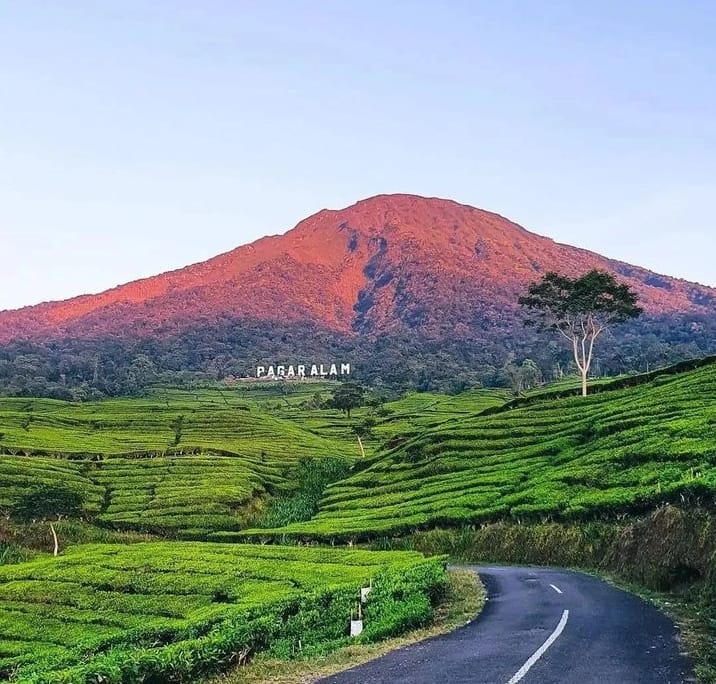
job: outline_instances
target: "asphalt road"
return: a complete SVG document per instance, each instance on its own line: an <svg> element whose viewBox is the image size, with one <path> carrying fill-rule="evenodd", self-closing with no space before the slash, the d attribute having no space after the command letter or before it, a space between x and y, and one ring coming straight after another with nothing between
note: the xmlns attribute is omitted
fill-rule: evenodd
<svg viewBox="0 0 716 684"><path fill-rule="evenodd" d="M450 684L454 683L489 684L679 684L694 681L689 661L681 653L675 627L665 615L639 598L610 586L599 579L576 572L539 568L491 567L477 569L488 591L488 602L478 619L452 633L403 648L371 662L322 680L326 684Z"/></svg>

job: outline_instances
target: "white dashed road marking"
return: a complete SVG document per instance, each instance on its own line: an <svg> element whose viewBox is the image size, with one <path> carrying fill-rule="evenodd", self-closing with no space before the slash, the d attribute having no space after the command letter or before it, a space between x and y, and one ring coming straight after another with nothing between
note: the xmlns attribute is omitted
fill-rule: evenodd
<svg viewBox="0 0 716 684"><path fill-rule="evenodd" d="M507 684L516 684L521 681L524 677L558 638L563 631L567 623L569 616L569 610L564 610L561 620L553 632L539 649L535 652L515 675L511 678Z"/></svg>

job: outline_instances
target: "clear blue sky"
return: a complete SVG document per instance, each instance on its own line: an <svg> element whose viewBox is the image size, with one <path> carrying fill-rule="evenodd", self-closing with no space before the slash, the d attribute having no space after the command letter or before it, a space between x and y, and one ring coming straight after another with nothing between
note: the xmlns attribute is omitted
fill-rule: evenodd
<svg viewBox="0 0 716 684"><path fill-rule="evenodd" d="M198 261L270 233L283 232L322 207L339 208L380 192L407 192L448 197L504 214L536 232L668 273L715 285L716 223L716 4L711 0L554 1L410 0L204 0L153 0L28 2L0 0L0 246L3 258L0 309L99 290L139 277Z"/></svg>

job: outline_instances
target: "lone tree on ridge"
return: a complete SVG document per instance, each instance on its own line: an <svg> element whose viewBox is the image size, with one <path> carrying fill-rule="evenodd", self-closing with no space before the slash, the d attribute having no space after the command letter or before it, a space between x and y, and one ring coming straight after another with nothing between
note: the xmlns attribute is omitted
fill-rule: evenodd
<svg viewBox="0 0 716 684"><path fill-rule="evenodd" d="M519 302L529 312L524 324L535 325L544 330L556 330L570 343L582 381L582 395L587 397L588 389L587 384L596 340L606 330L613 325L639 316L644 311L637 305L638 297L627 285L618 283L612 274L595 269L578 278L571 279L552 272L546 273L542 280L530 285L527 295L520 297Z"/></svg>

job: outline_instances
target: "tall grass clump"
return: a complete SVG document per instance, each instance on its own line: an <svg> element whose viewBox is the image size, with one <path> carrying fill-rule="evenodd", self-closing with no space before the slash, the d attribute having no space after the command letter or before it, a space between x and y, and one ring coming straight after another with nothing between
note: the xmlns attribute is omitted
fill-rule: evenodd
<svg viewBox="0 0 716 684"><path fill-rule="evenodd" d="M263 513L250 525L260 528L273 528L308 520L318 511L318 506L327 486L332 483L344 478L350 471L351 464L343 460L331 458L302 460L289 475L292 485L288 492L271 499Z"/></svg>

